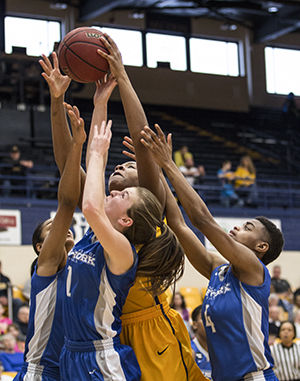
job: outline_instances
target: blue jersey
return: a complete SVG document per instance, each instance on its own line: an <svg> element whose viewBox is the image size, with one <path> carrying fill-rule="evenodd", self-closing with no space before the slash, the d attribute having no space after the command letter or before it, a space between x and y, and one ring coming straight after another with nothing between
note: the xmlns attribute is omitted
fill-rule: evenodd
<svg viewBox="0 0 300 381"><path fill-rule="evenodd" d="M268 298L270 290L270 275L264 264L264 283L260 286L251 286L239 281L233 273L230 265L225 264L216 268L212 273L202 308L202 317L206 331L210 359L212 366L212 376L215 381L236 381L241 379L248 373L256 372L263 373L273 367L273 361L268 344Z"/></svg>
<svg viewBox="0 0 300 381"><path fill-rule="evenodd" d="M43 374L47 374L59 380L59 358L62 347L64 343L64 335L62 313L62 290L65 284L65 267L56 274L52 276L39 276L35 271L32 277L31 284L30 311L27 336L25 347L23 372L29 371L34 372L35 368Z"/></svg>
<svg viewBox="0 0 300 381"><path fill-rule="evenodd" d="M191 342L191 346L192 348L195 353L195 360L198 366L204 375L210 379L211 379L211 366L209 358L209 354L207 352L201 345L197 339L196 336Z"/></svg>
<svg viewBox="0 0 300 381"><path fill-rule="evenodd" d="M111 339L117 338L121 331L121 318L122 308L125 302L130 287L133 285L137 268L137 255L133 245L134 264L125 274L119 275L115 275L111 273L106 263L103 251L103 248L90 228L84 236L73 248L69 253L66 268L67 273L66 282L66 295L63 306L64 312L64 318L66 323L65 330L66 339L74 341L89 341Z"/></svg>

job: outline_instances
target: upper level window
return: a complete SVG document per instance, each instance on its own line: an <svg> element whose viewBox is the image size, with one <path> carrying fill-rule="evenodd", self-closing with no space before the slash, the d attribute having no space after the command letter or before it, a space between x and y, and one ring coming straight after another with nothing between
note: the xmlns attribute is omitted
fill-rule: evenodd
<svg viewBox="0 0 300 381"><path fill-rule="evenodd" d="M266 89L268 93L279 94L287 94L292 92L296 95L300 96L300 74L299 70L300 64L300 50L285 49L281 48L266 47L265 50L266 83Z"/></svg>
<svg viewBox="0 0 300 381"><path fill-rule="evenodd" d="M49 55L54 49L54 43L60 41L61 37L61 27L60 22L39 19L35 19L16 17L11 17L7 16L5 19L5 53L12 53L12 46L25 47L28 56L39 56L42 54Z"/></svg>
<svg viewBox="0 0 300 381"><path fill-rule="evenodd" d="M181 36L168 35L164 34L152 33L147 33L146 36L147 58L147 67L157 68L157 62L166 62L170 63L170 68L174 70L179 70L183 71L187 70L186 55L186 45L185 38Z"/></svg>
<svg viewBox="0 0 300 381"><path fill-rule="evenodd" d="M104 33L107 33L117 44L122 56L122 60L125 65L138 66L143 66L142 45L142 35L140 31L135 31L131 30L114 28L101 27L92 27L98 29Z"/></svg>
<svg viewBox="0 0 300 381"><path fill-rule="evenodd" d="M235 76L239 76L238 44L233 42L220 41L196 38L190 38L191 71L196 72L222 75Z"/></svg>

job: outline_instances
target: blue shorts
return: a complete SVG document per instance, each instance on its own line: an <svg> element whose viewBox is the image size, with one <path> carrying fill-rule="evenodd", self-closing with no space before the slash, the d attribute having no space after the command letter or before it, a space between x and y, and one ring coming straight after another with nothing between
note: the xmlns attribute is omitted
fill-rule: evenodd
<svg viewBox="0 0 300 381"><path fill-rule="evenodd" d="M61 380L58 368L54 369L45 368L44 366L30 363L24 363L23 367L22 365L22 370L17 374L13 380L14 381L23 381L26 375L26 380L31 381L59 381Z"/></svg>
<svg viewBox="0 0 300 381"><path fill-rule="evenodd" d="M60 365L61 379L65 381L99 381L118 380L135 381L139 381L141 376L141 371L132 348L128 346L120 344L119 338L115 339L101 340L86 342L76 342L65 339L65 344L62 350L60 358Z"/></svg>

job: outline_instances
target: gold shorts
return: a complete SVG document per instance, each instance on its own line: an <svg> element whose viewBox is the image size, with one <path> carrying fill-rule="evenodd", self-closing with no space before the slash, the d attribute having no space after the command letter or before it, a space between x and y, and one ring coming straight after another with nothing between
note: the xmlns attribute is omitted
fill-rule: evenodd
<svg viewBox="0 0 300 381"><path fill-rule="evenodd" d="M120 336L122 344L130 345L134 350L142 372L141 381L196 381L207 380L203 375L193 358L189 335L185 325L179 313L169 307L169 303L165 302L143 310L122 315L122 331Z"/></svg>

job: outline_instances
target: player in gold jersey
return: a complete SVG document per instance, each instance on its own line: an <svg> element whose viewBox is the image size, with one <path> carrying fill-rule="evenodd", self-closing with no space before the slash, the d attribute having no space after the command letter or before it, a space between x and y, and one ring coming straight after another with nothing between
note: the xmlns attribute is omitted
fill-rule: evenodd
<svg viewBox="0 0 300 381"><path fill-rule="evenodd" d="M169 307L166 293L162 293L156 296L149 292L146 287L148 280L138 276L130 291L123 307L121 341L133 347L141 369L142 374L141 381L148 381L158 380L163 381L206 380L193 359L189 335L180 314ZM109 36L105 35L102 40L108 50L109 54L98 51L100 55L108 60L111 72L117 81L130 134L133 142L137 167L137 179L134 174L135 162L128 162L116 167L114 172L109 178L109 188L120 189L128 185L128 181L138 181L139 185L148 188L158 197L161 203L165 206L165 190L160 178L160 170L140 141L142 127L148 124L143 108L133 88L123 65L121 55L115 43Z"/></svg>

